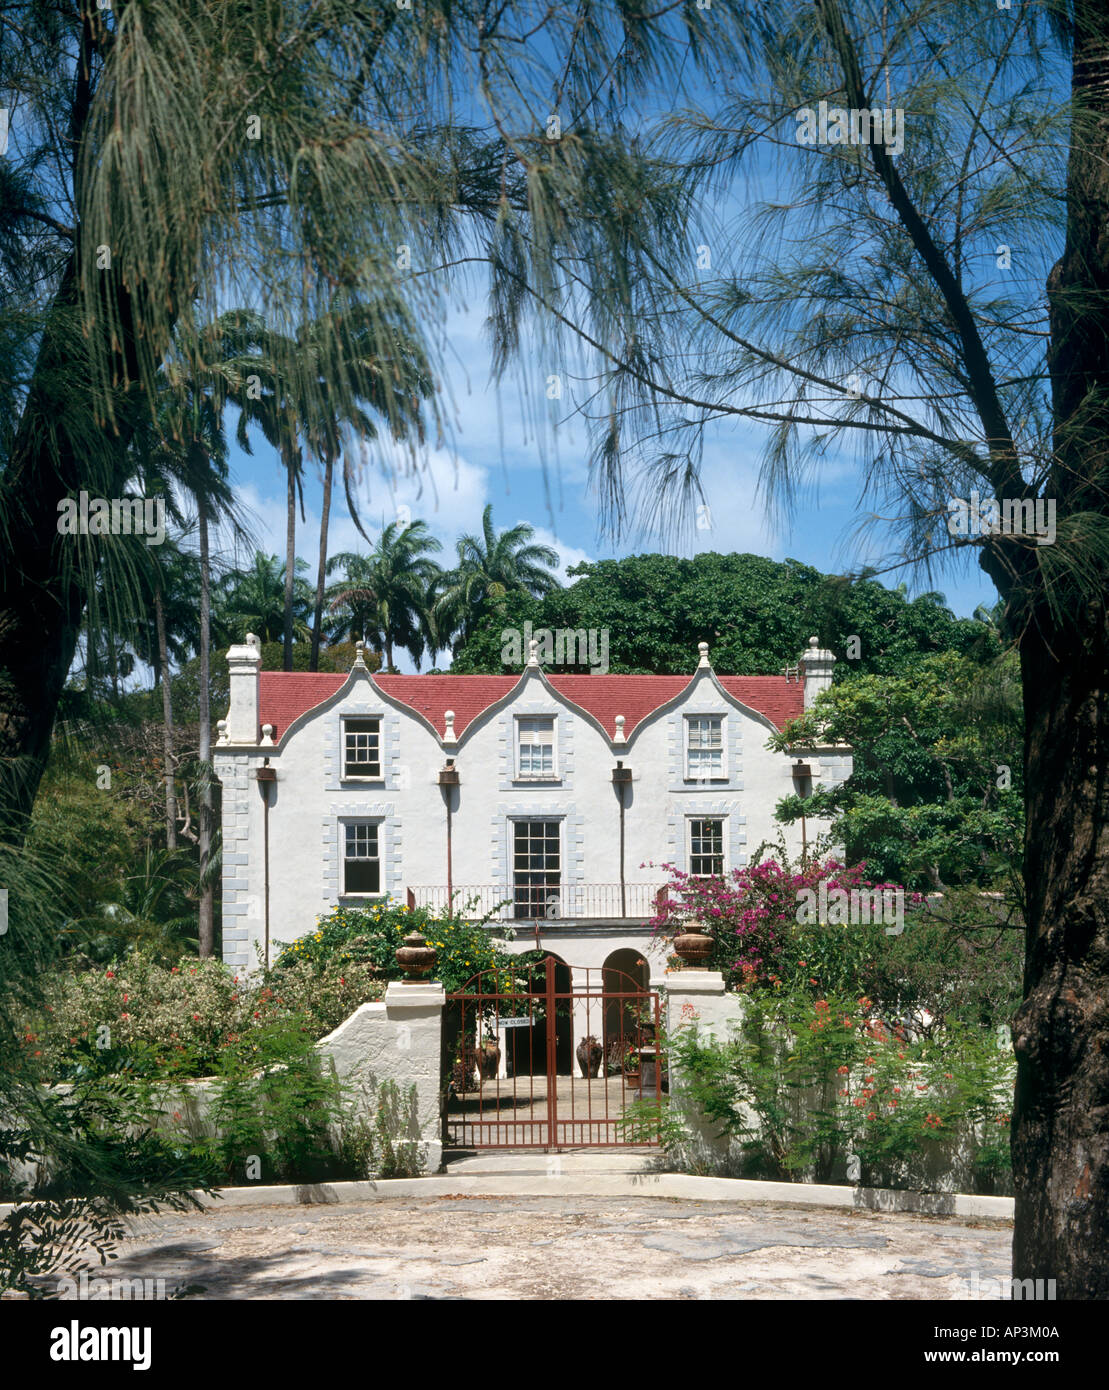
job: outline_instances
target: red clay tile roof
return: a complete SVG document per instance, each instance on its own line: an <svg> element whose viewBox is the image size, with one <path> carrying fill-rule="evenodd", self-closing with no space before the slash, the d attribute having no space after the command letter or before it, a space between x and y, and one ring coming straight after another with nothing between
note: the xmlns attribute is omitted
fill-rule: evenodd
<svg viewBox="0 0 1109 1390"><path fill-rule="evenodd" d="M455 733L459 736L480 713L509 693L520 680L516 675L446 675L375 675L375 681L387 695L421 714L442 735L445 728L444 712L453 709ZM615 732L615 715L623 714L626 738L646 716L679 695L693 677L644 675L553 675L546 677L553 688L576 705L590 713L612 738ZM335 673L260 673L260 724L273 724L277 741L299 715L328 699L345 683L346 676ZM724 689L737 700L766 717L778 728L803 711L803 696L800 682L787 682L783 676L717 676Z"/></svg>

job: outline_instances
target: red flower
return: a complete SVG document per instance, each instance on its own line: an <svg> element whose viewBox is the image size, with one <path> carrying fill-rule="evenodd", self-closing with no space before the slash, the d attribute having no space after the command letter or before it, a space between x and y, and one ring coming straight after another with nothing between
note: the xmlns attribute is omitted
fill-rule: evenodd
<svg viewBox="0 0 1109 1390"><path fill-rule="evenodd" d="M868 1120L873 1120L877 1118L876 1112L868 1112L867 1117Z"/></svg>
<svg viewBox="0 0 1109 1390"><path fill-rule="evenodd" d="M192 1017L193 1017L193 1021L199 1021L200 1016L198 1013L194 1013Z"/></svg>
<svg viewBox="0 0 1109 1390"><path fill-rule="evenodd" d="M106 978L110 979L114 978L114 973L109 969L106 973Z"/></svg>
<svg viewBox="0 0 1109 1390"><path fill-rule="evenodd" d="M837 1068L837 1074L842 1075L846 1075L849 1073L849 1069L847 1065L842 1065Z"/></svg>

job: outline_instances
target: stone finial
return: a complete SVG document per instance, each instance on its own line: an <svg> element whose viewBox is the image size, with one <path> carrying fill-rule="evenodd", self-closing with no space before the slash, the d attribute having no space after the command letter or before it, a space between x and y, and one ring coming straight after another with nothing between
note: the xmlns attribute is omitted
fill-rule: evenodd
<svg viewBox="0 0 1109 1390"><path fill-rule="evenodd" d="M228 729L228 723L227 719L219 719L217 722L217 746L229 744Z"/></svg>
<svg viewBox="0 0 1109 1390"><path fill-rule="evenodd" d="M624 715L619 714L615 716L615 741L620 742L625 742L625 725L626 721Z"/></svg>
<svg viewBox="0 0 1109 1390"><path fill-rule="evenodd" d="M529 652L528 667L538 667L539 663L538 658L538 639L532 638L528 642Z"/></svg>
<svg viewBox="0 0 1109 1390"><path fill-rule="evenodd" d="M357 668L365 669L364 654L364 641L359 639L356 643L356 654L352 669Z"/></svg>
<svg viewBox="0 0 1109 1390"><path fill-rule="evenodd" d="M709 644L703 641L698 644L699 657L698 668L707 668L710 666L709 655Z"/></svg>
<svg viewBox="0 0 1109 1390"><path fill-rule="evenodd" d="M448 709L444 714L445 729L444 736L444 741L453 743L456 739L456 735L454 726L455 714L454 710Z"/></svg>
<svg viewBox="0 0 1109 1390"><path fill-rule="evenodd" d="M245 639L246 645L253 647L255 651L260 653L260 639L255 633L247 633Z"/></svg>
<svg viewBox="0 0 1109 1390"><path fill-rule="evenodd" d="M262 736L260 746L265 747L274 747L274 742L273 736L274 732L274 727L271 723L262 724Z"/></svg>

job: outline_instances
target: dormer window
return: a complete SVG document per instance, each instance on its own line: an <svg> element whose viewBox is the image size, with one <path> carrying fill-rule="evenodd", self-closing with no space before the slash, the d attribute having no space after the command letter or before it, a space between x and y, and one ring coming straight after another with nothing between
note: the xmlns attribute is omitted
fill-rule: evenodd
<svg viewBox="0 0 1109 1390"><path fill-rule="evenodd" d="M556 780L558 775L555 748L555 716L521 717L516 718L517 748L517 780Z"/></svg>
<svg viewBox="0 0 1109 1390"><path fill-rule="evenodd" d="M343 718L343 779L381 780L381 759L380 718L351 718Z"/></svg>
<svg viewBox="0 0 1109 1390"><path fill-rule="evenodd" d="M719 715L686 716L686 779L700 781L725 779L727 775L724 756L723 733L723 716Z"/></svg>

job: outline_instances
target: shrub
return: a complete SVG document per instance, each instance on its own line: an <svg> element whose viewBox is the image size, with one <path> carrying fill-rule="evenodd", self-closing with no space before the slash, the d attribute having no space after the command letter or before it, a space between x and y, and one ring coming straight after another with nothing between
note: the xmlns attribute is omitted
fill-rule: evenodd
<svg viewBox="0 0 1109 1390"><path fill-rule="evenodd" d="M783 863L772 857L724 876L694 877L668 864L670 879L665 905L651 923L657 935L670 940L684 929L689 918L701 920L713 938L713 951L706 967L723 973L730 989L748 989L797 974L799 982L809 977L799 974L806 961L797 950L799 943L814 937L827 943L853 941L866 951L877 938L886 939L884 925L868 924L860 934L843 933L822 923L815 928L802 929L798 921L800 894L809 889L815 895L823 883L830 897L840 888L849 894L856 890L878 891L898 888L892 884L874 884L865 878L865 863L849 868L834 859L791 867L783 853ZM912 894L908 897L915 907L922 901L920 894ZM846 960L835 964L851 968Z"/></svg>
<svg viewBox="0 0 1109 1390"><path fill-rule="evenodd" d="M59 1081L122 1072L142 1075L193 1077L215 1072L225 1051L240 1039L278 1019L297 1016L314 1040L333 1030L362 1003L382 997L386 985L363 962L329 962L314 969L298 963L249 985L220 961L184 956L177 965L166 966L135 952L126 959L102 969L57 975L46 984L44 1012L24 1029L23 1043L45 1076Z"/></svg>
<svg viewBox="0 0 1109 1390"><path fill-rule="evenodd" d="M681 1092L738 1143L746 1171L792 1181L807 1175L820 1182L842 1176L849 1153L858 1156L864 1185L928 1187L927 1158L935 1155L938 1141L949 1141L948 1163L960 1145L971 1149L978 1187L994 1190L1006 1182L1006 1155L1014 1071L1011 1048L978 1029L956 1026L931 1039L907 1041L874 1018L872 1000L831 996L814 1000L806 990L749 995L742 1020L727 1041L705 1039L691 1016L666 1040L672 1068L681 1075ZM665 1140L681 1161L689 1152L689 1134L679 1108L668 1113Z"/></svg>
<svg viewBox="0 0 1109 1390"><path fill-rule="evenodd" d="M383 978L402 978L395 954L409 932L420 931L439 954L434 976L450 992L460 990L477 974L488 969L514 967L515 959L499 948L486 927L488 916L480 921L467 920L455 913L435 914L430 909L388 905L365 908L340 907L318 920L316 930L286 946L275 963L275 974L296 965L321 967L354 961L377 969Z"/></svg>

